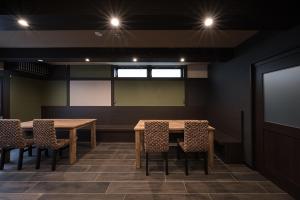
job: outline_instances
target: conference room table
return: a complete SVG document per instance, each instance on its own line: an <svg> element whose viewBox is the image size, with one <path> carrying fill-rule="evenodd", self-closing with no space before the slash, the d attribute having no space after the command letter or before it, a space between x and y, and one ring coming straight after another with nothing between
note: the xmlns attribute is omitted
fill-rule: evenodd
<svg viewBox="0 0 300 200"><path fill-rule="evenodd" d="M184 122L187 121L199 121L197 120L139 120L139 121L134 128L135 134L135 148L136 160L135 165L136 163L136 168L141 168L141 152L143 148L142 137L143 139L143 133L145 129L145 122L150 121L165 121L169 122L169 132L170 134L175 133L183 133L184 131ZM210 168L213 167L214 157L214 132L215 128L209 126L208 130L209 134L209 142L208 159L208 163Z"/></svg>
<svg viewBox="0 0 300 200"><path fill-rule="evenodd" d="M91 136L90 138L91 148L95 148L96 146L96 119L52 119L50 120L54 120L54 125L55 129L64 130L68 130L69 132L69 138L70 142L69 147L69 162L70 164L74 164L76 162L77 158L77 129L79 129L85 127L90 127L90 132ZM27 130L32 130L33 126L33 121L28 121L26 122L22 122L21 124L21 128L26 131Z"/></svg>

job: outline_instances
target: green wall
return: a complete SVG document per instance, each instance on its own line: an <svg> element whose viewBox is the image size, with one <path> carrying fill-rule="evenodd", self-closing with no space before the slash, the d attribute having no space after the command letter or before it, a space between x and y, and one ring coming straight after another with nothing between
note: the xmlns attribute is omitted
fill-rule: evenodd
<svg viewBox="0 0 300 200"><path fill-rule="evenodd" d="M34 118L40 118L41 116L41 111L42 97L39 92L43 90L43 81L39 80L21 77L16 76L12 76L12 77L10 81L10 117L13 118L19 119L22 121L32 120Z"/></svg>
<svg viewBox="0 0 300 200"><path fill-rule="evenodd" d="M43 85L44 87L43 93L42 104L44 106L66 106L67 104L67 81L50 80L48 81L44 81Z"/></svg>
<svg viewBox="0 0 300 200"><path fill-rule="evenodd" d="M70 77L73 78L110 78L111 76L111 68L110 66L106 66L88 65L72 65L74 66L70 66Z"/></svg>
<svg viewBox="0 0 300 200"><path fill-rule="evenodd" d="M54 81L40 80L23 77L16 76L12 76L10 83L10 117L19 119L22 121L26 121L31 120L35 118L41 118L41 106L67 106L67 88L66 81Z"/></svg>
<svg viewBox="0 0 300 200"><path fill-rule="evenodd" d="M184 106L185 96L185 87L184 80L116 80L114 83L115 106Z"/></svg>

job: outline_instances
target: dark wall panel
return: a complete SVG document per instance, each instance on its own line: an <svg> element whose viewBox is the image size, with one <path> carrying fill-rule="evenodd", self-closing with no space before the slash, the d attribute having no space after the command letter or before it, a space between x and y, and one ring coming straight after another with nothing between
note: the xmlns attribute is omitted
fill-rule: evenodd
<svg viewBox="0 0 300 200"><path fill-rule="evenodd" d="M42 117L45 118L93 118L97 119L97 124L102 125L134 125L141 119L206 119L204 108L200 107L178 107L148 106L143 107L135 106L109 107L69 107L65 106L53 107L47 106L49 107L42 107Z"/></svg>
<svg viewBox="0 0 300 200"><path fill-rule="evenodd" d="M214 63L209 69L209 89L208 112L208 117L212 124L226 133L238 138L242 138L240 128L240 111L244 109L245 117L244 115L245 125L244 143L245 161L250 165L252 165L252 130L251 126L252 122L251 117L251 65L259 61L291 49L295 48L300 45L300 26L287 31L262 32L242 46L237 49L235 58L223 63Z"/></svg>

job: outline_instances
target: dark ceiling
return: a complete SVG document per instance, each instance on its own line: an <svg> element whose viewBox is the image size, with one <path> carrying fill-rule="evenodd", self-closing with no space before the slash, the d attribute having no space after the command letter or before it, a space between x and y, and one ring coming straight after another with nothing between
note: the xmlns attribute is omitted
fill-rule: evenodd
<svg viewBox="0 0 300 200"><path fill-rule="evenodd" d="M17 25L16 19L20 17L26 18L30 23L30 29L37 30L76 30L105 29L109 28L107 21L111 15L119 16L122 21L122 28L131 30L135 29L138 30L197 29L201 28L201 19L206 16L211 15L216 17L217 25L218 29L226 30L230 29L243 30L271 30L286 29L298 24L300 18L298 8L295 1L289 1L237 0L149 0L109 0L60 1L38 0L0 0L0 30L17 30L22 28Z"/></svg>

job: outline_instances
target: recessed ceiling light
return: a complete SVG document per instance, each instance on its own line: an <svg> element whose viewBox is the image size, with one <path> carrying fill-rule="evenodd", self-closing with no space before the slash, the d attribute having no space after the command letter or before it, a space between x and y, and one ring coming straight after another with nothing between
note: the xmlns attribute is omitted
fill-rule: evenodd
<svg viewBox="0 0 300 200"><path fill-rule="evenodd" d="M135 56L132 60L133 62L137 62L138 60Z"/></svg>
<svg viewBox="0 0 300 200"><path fill-rule="evenodd" d="M39 62L44 62L44 60L40 59L36 60Z"/></svg>
<svg viewBox="0 0 300 200"><path fill-rule="evenodd" d="M110 21L110 24L114 27L119 27L120 25L120 20L116 17L112 17Z"/></svg>
<svg viewBox="0 0 300 200"><path fill-rule="evenodd" d="M183 58L180 58L180 62L185 62L185 58L181 57Z"/></svg>
<svg viewBox="0 0 300 200"><path fill-rule="evenodd" d="M87 62L90 62L90 59L89 58L85 58L86 63Z"/></svg>
<svg viewBox="0 0 300 200"><path fill-rule="evenodd" d="M28 22L24 19L19 19L18 22L21 26L25 27L29 27L29 26Z"/></svg>
<svg viewBox="0 0 300 200"><path fill-rule="evenodd" d="M213 18L209 17L205 18L204 22L204 26L209 27L211 27L212 26L214 22Z"/></svg>

